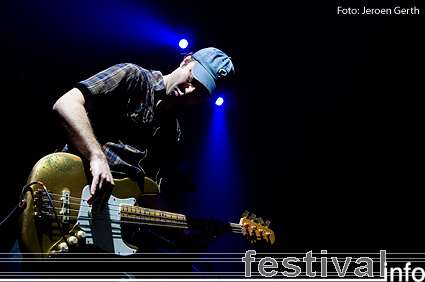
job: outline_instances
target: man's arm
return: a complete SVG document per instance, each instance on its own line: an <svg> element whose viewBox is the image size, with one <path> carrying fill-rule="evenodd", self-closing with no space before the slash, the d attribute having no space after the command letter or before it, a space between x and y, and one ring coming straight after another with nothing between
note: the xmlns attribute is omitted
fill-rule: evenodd
<svg viewBox="0 0 425 282"><path fill-rule="evenodd" d="M90 162L90 170L93 177L91 188L91 196L88 200L88 203L91 204L96 201L100 200L100 211L103 210L112 192L114 186L114 182L112 176L107 160L102 150L101 146L96 139L86 112L93 108L93 98L85 95L77 88L73 88L57 100L53 107L53 109L59 116L62 125L69 140Z"/></svg>

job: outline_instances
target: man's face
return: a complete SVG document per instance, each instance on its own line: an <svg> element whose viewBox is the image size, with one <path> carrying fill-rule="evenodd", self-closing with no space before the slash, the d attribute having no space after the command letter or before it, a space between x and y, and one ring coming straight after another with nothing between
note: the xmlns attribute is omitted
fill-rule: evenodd
<svg viewBox="0 0 425 282"><path fill-rule="evenodd" d="M170 74L166 89L167 96L169 97L170 102L176 105L181 105L198 104L208 100L211 96L209 92L205 86L193 77L192 71L197 62L193 61L187 64L183 61L179 69Z"/></svg>

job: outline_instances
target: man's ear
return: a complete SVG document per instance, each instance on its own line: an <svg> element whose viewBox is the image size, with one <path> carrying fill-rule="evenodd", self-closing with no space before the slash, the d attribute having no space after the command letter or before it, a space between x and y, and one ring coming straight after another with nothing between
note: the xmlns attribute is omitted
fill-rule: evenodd
<svg viewBox="0 0 425 282"><path fill-rule="evenodd" d="M189 61L192 57L193 56L189 55L187 56L183 59L183 60L180 65L181 68L187 65Z"/></svg>

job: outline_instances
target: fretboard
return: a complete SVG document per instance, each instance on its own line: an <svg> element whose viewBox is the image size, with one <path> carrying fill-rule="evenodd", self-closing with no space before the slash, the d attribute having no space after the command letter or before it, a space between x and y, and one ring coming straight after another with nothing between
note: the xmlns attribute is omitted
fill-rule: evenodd
<svg viewBox="0 0 425 282"><path fill-rule="evenodd" d="M201 219L190 217L186 217L185 215L181 214L146 208L134 206L121 205L120 211L121 221L130 224L134 224L179 229L187 229L199 231L204 231L209 223L210 225L210 220ZM219 223L223 225L223 230L228 233L243 233L242 225L233 223Z"/></svg>

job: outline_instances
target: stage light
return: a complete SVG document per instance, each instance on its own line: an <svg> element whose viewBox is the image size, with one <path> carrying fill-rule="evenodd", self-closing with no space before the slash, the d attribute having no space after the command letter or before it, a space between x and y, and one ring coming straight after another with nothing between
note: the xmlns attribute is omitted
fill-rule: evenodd
<svg viewBox="0 0 425 282"><path fill-rule="evenodd" d="M222 97L218 97L215 103L217 106L221 106L224 102L224 99Z"/></svg>
<svg viewBox="0 0 425 282"><path fill-rule="evenodd" d="M185 39L181 39L179 42L179 46L182 50L183 49L187 48L188 44L188 41Z"/></svg>

